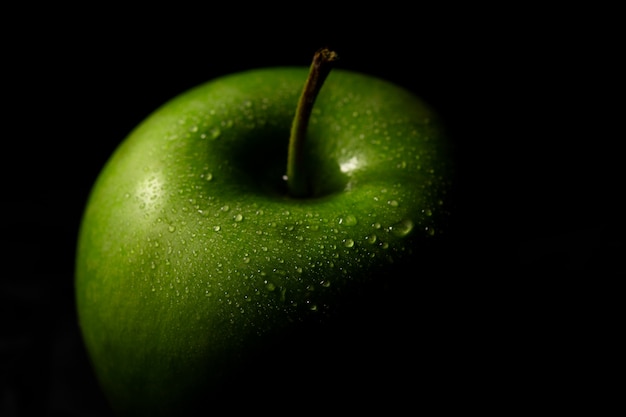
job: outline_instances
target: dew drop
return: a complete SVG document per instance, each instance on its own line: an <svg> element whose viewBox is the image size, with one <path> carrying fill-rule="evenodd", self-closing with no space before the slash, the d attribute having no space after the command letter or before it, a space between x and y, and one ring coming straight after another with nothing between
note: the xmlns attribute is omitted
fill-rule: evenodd
<svg viewBox="0 0 626 417"><path fill-rule="evenodd" d="M176 227L172 225L169 225L168 230L170 232L174 232L176 229Z"/></svg>
<svg viewBox="0 0 626 417"><path fill-rule="evenodd" d="M205 174L205 180L208 181L212 181L213 177L213 174L209 172L210 173Z"/></svg>
<svg viewBox="0 0 626 417"><path fill-rule="evenodd" d="M350 248L354 246L354 240L352 239L345 239L343 242L344 246L348 248Z"/></svg>
<svg viewBox="0 0 626 417"><path fill-rule="evenodd" d="M357 223L358 222L356 217L353 215L350 214L340 219L339 223L346 226L355 226Z"/></svg>
<svg viewBox="0 0 626 417"><path fill-rule="evenodd" d="M217 232L221 230L221 226L217 225L213 227L213 229L216 233Z"/></svg>
<svg viewBox="0 0 626 417"><path fill-rule="evenodd" d="M221 129L217 127L213 127L215 128L210 129L208 133L208 137L212 140L215 140L219 138L221 134Z"/></svg>
<svg viewBox="0 0 626 417"><path fill-rule="evenodd" d="M392 207L398 207L399 204L397 200L390 200L386 202Z"/></svg>
<svg viewBox="0 0 626 417"><path fill-rule="evenodd" d="M408 235L412 230L414 226L413 222L409 219L405 219L391 226L391 233L397 237L404 237Z"/></svg>
<svg viewBox="0 0 626 417"><path fill-rule="evenodd" d="M371 234L373 235L368 236L365 238L368 243L370 244L374 244L377 240L377 236L375 234Z"/></svg>
<svg viewBox="0 0 626 417"><path fill-rule="evenodd" d="M242 213L241 215L240 213L238 214L234 217L235 222L236 221L237 222L241 222L243 219Z"/></svg>

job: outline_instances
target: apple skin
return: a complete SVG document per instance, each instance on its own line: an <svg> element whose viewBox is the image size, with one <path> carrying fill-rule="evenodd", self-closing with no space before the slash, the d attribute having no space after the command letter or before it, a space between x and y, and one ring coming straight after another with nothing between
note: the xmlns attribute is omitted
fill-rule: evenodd
<svg viewBox="0 0 626 417"><path fill-rule="evenodd" d="M290 127L308 68L285 67L253 70L218 78L192 89L164 104L132 131L107 162L92 189L79 232L76 262L76 300L82 334L100 384L119 415L172 415L197 402L215 401L222 387L257 353L297 327L330 321L347 299L369 285L388 285L404 272L397 265L409 265L412 275L419 276L420 247L439 234L445 222L451 178L450 154L437 116L419 98L391 83L364 74L338 69L331 71L317 99L309 126L305 154L313 195L309 198L289 198L283 178Z"/></svg>

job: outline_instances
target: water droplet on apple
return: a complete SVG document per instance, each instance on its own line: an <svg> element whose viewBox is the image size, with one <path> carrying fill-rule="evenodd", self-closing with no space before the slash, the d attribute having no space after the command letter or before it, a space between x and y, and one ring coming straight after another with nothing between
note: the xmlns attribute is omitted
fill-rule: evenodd
<svg viewBox="0 0 626 417"><path fill-rule="evenodd" d="M237 214L234 218L235 222L241 222L243 219L243 215L241 213Z"/></svg>
<svg viewBox="0 0 626 417"><path fill-rule="evenodd" d="M414 226L413 222L409 219L405 219L391 226L391 233L397 237L404 237L408 235L412 230Z"/></svg>
<svg viewBox="0 0 626 417"><path fill-rule="evenodd" d="M205 174L205 180L208 181L212 181L213 177L213 174L209 172Z"/></svg>
<svg viewBox="0 0 626 417"><path fill-rule="evenodd" d="M172 225L169 225L168 230L170 232L174 232L176 229L176 227Z"/></svg>
<svg viewBox="0 0 626 417"><path fill-rule="evenodd" d="M217 232L221 230L221 226L217 225L213 227L213 229L216 233Z"/></svg>
<svg viewBox="0 0 626 417"><path fill-rule="evenodd" d="M387 203L392 207L398 207L399 204L397 200L388 200Z"/></svg>
<svg viewBox="0 0 626 417"><path fill-rule="evenodd" d="M353 215L349 214L342 218L340 218L339 223L346 226L355 226L357 223L358 222L356 217Z"/></svg>
<svg viewBox="0 0 626 417"><path fill-rule="evenodd" d="M373 244L377 241L377 236L375 234L371 234L373 235L367 236L365 238L368 243Z"/></svg>
<svg viewBox="0 0 626 417"><path fill-rule="evenodd" d="M217 127L215 127L208 131L209 137L211 140L215 140L219 138L221 134L221 129Z"/></svg>
<svg viewBox="0 0 626 417"><path fill-rule="evenodd" d="M352 239L345 239L343 242L344 246L348 248L350 248L354 246L354 240Z"/></svg>

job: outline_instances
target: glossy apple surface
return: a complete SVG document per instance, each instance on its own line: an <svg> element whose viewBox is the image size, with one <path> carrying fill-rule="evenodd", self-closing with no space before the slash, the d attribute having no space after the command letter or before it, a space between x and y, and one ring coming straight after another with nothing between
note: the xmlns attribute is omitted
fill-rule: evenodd
<svg viewBox="0 0 626 417"><path fill-rule="evenodd" d="M396 85L365 75L338 69L329 74L313 109L306 145L306 164L313 190L309 198L290 198L283 179L290 126L307 72L306 68L269 68L230 75L203 84L169 101L140 124L117 149L97 179L86 207L78 241L76 268L76 293L81 331L99 380L111 403L120 414L169 414L198 401L220 401L214 394L260 346L301 324L330 320L345 298L372 282L392 282L398 265L420 265L419 247L441 232L450 182L449 155L437 118L422 101ZM419 266L409 273L419 275Z"/></svg>

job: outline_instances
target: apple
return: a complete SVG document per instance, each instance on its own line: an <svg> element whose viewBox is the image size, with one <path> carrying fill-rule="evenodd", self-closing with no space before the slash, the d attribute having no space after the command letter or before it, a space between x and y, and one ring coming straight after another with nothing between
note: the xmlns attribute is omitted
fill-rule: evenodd
<svg viewBox="0 0 626 417"><path fill-rule="evenodd" d="M436 113L414 94L386 80L338 68L328 73L337 55L325 49L317 52L311 67L281 67L256 69L217 78L181 94L159 108L129 134L104 166L91 191L79 231L76 260L76 297L80 328L98 380L114 409L121 415L176 415L200 403L219 403L220 399L249 395L274 380L276 368L291 374L278 390L303 383L314 372L297 372L310 365L311 355L300 357L295 340L306 340L309 345L333 347L333 338L348 332L360 315L349 313L365 297L375 302L378 288L397 284L402 276L418 277L421 263L429 263L419 252L445 231L453 167L446 137ZM272 366L255 366L264 360Z"/></svg>

